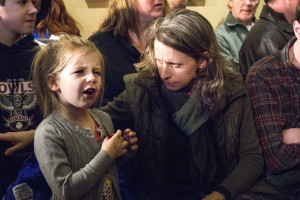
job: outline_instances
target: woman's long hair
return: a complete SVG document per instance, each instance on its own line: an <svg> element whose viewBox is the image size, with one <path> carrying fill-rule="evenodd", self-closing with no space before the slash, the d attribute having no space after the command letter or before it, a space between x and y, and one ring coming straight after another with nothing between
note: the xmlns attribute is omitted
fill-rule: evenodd
<svg viewBox="0 0 300 200"><path fill-rule="evenodd" d="M66 33L72 35L76 35L80 36L80 31L78 27L79 26L78 22L74 20L70 14L68 13L64 4L63 0L42 0L41 10L39 11L38 15L42 15L41 16L42 19L38 19L40 20L36 27L36 30L39 36L43 36L43 33L47 32L50 34L57 34Z"/></svg>
<svg viewBox="0 0 300 200"><path fill-rule="evenodd" d="M228 90L229 84L227 80L230 76L236 76L233 72L229 71L227 67L229 63L225 59L220 52L213 28L207 19L197 12L185 9L181 10L176 10L172 12L165 17L158 18L148 29L147 34L147 39L148 45L142 56L141 62L136 64L137 71L149 70L157 74L157 68L154 49L154 41L157 40L170 47L182 52L198 61L201 57L207 60L207 66L198 70L197 82L194 88L197 95L209 109L211 114L215 113L226 105L228 97Z"/></svg>
<svg viewBox="0 0 300 200"><path fill-rule="evenodd" d="M99 30L101 32L114 31L114 35L120 35L128 39L129 38L128 34L128 30L135 32L139 37L141 33L139 18L136 9L137 0L110 0L109 2L108 9L107 13L100 25ZM165 16L169 11L167 0L164 0L163 16Z"/></svg>

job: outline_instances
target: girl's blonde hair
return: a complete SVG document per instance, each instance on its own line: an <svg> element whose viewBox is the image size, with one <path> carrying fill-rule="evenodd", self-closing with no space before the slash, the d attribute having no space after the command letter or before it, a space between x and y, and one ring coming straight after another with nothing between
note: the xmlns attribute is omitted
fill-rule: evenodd
<svg viewBox="0 0 300 200"><path fill-rule="evenodd" d="M114 35L120 35L126 38L127 39L129 38L128 34L128 30L135 32L139 37L141 33L140 26L140 24L138 14L136 9L137 1L138 0L110 0L108 6L107 13L99 28L100 33L101 32L114 31ZM169 8L167 0L164 0L163 16L164 16L169 12Z"/></svg>
<svg viewBox="0 0 300 200"><path fill-rule="evenodd" d="M33 61L32 69L31 73L38 103L45 117L49 115L53 110L57 109L60 102L55 92L54 92L48 87L47 80L48 75L52 75L55 77L62 71L68 62L76 56L79 58L91 53L95 53L99 55L100 64L101 68L101 89L99 99L94 106L100 105L102 101L104 92L104 71L104 62L103 58L101 54L95 45L91 42L78 36L64 34L60 39L49 43L38 52L35 57Z"/></svg>

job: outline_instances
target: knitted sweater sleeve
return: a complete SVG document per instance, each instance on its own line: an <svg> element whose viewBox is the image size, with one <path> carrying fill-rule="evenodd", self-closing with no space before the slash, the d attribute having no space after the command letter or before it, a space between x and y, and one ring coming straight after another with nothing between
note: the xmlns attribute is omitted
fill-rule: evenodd
<svg viewBox="0 0 300 200"><path fill-rule="evenodd" d="M91 147L89 146L98 146L92 135L84 141L80 140L74 133L67 133L62 138L62 129L50 123L41 123L37 130L36 130L34 143L35 153L42 172L47 182L55 195L60 199L78 199L90 190L103 177L105 172L113 162L109 155L104 151L96 148L99 152L94 156L95 152L90 151ZM85 157L89 157L92 159L88 162L82 165L82 160ZM83 137L87 137L83 133ZM72 170L76 168L79 170Z"/></svg>

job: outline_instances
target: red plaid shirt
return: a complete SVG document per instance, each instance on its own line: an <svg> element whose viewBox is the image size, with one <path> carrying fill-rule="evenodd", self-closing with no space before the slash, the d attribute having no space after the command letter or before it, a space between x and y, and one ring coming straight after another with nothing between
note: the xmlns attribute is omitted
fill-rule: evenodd
<svg viewBox="0 0 300 200"><path fill-rule="evenodd" d="M246 83L253 110L256 125L268 170L272 172L281 172L300 164L300 145L288 145L283 143L283 130L291 128L300 128L300 69L296 68L293 64L289 63L289 48L293 45L297 38L293 38L281 51L266 57L257 62L251 67L246 80Z"/></svg>

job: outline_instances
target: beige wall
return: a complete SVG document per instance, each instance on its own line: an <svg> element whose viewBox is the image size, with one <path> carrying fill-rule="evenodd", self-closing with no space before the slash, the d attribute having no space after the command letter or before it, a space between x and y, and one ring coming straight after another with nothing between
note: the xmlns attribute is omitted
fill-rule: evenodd
<svg viewBox="0 0 300 200"><path fill-rule="evenodd" d="M84 38L88 38L94 32L97 30L99 23L106 11L106 7L107 3L106 0L64 0L66 6L68 11L82 26L81 33ZM214 28L215 28L219 25L224 21L229 10L227 7L227 0L189 0L192 1L188 4L196 4L201 6L194 6L188 5L187 8L198 12L205 16L211 23ZM265 1L261 1L257 10L256 14L257 18Z"/></svg>

